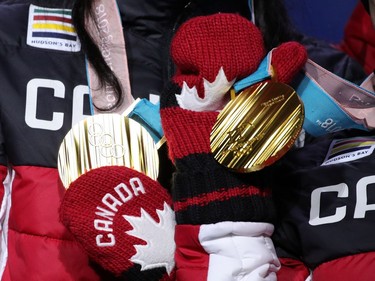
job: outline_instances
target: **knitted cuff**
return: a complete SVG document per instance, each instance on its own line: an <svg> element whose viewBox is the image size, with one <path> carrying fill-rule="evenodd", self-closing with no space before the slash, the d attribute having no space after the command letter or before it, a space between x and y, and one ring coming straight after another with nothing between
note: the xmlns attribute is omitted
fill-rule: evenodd
<svg viewBox="0 0 375 281"><path fill-rule="evenodd" d="M183 109L174 105L173 107L166 107L161 110L162 121L164 132L168 142L169 152L169 156L174 163L176 159L179 159L189 155L203 153L211 153L210 142L210 135L212 127L216 120L218 113L216 112L197 112Z"/></svg>
<svg viewBox="0 0 375 281"><path fill-rule="evenodd" d="M172 192L177 224L209 224L224 221L248 221L271 222L274 216L274 209L272 204L271 193L267 188L262 188L261 177L259 173L243 174L235 173L220 165L213 157L210 146L210 134L219 112L197 112L179 107L174 93L180 93L181 89L177 86L172 86L165 91L161 101L161 116L164 132L168 143L169 155L174 163L176 170L172 182Z"/></svg>
<svg viewBox="0 0 375 281"><path fill-rule="evenodd" d="M232 172L217 163L211 155L204 154L192 156L176 161L176 172L173 178L173 194L174 208L177 224L191 224L195 225L215 223L225 221L268 222L273 222L275 216L275 212L270 189L266 187L262 187L260 180L264 176L259 176L259 173L244 174L240 174ZM196 165L196 169L186 169L186 162L190 167ZM201 163L204 163L205 167L202 167Z"/></svg>

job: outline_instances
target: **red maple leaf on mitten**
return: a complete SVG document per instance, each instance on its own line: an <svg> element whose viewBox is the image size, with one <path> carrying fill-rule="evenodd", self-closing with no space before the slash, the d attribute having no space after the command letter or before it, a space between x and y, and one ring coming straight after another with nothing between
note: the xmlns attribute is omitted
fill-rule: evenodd
<svg viewBox="0 0 375 281"><path fill-rule="evenodd" d="M276 280L276 274L279 264L270 237L273 231L272 222L275 214L270 189L266 186L262 172L242 174L232 172L217 163L210 150L210 134L219 112L228 100L228 91L235 81L246 77L256 71L266 54L260 30L248 20L238 15L224 13L193 18L181 26L172 41L171 54L177 68L176 74L161 96L161 116L163 128L169 149L169 155L176 168L173 178L173 205L176 216L177 224L175 237L177 248L176 254L177 280L233 280L240 276L247 280ZM306 61L306 51L299 43L288 42L273 50L271 63L280 82L289 82Z"/></svg>

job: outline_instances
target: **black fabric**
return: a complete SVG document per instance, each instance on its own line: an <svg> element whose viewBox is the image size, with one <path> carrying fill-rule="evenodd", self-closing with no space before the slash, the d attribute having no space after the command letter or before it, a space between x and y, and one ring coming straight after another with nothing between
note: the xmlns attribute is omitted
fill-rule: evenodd
<svg viewBox="0 0 375 281"><path fill-rule="evenodd" d="M344 131L315 139L304 147L290 152L284 157L278 167L278 173L275 177L274 190L274 198L276 203L278 216L275 233L273 238L280 257L290 257L299 258L312 269L324 262L341 257L375 250L373 239L375 232L374 226L375 220L375 212L373 206L375 202L375 156L373 149L365 148L358 150L352 151L352 155L366 155L364 157L346 162L327 165L322 165L333 139L344 139L351 141L350 137L365 136L374 136L374 132L370 133L357 131ZM354 214L356 209L360 208L361 204L370 205L366 212L364 218ZM314 214L313 209L320 214L317 221ZM366 190L366 195L357 192ZM350 157L343 154L342 157ZM364 198L365 202L359 202ZM339 195L337 190L342 191Z"/></svg>
<svg viewBox="0 0 375 281"><path fill-rule="evenodd" d="M346 54L335 47L324 41L313 38L306 36L301 36L298 40L304 45L308 53L308 57L315 62L326 69L335 74L358 85L362 83L367 76L362 66L355 60L351 58Z"/></svg>
<svg viewBox="0 0 375 281"><path fill-rule="evenodd" d="M200 206L197 205L191 206L184 210L175 213L177 224L184 224L197 225L217 223L225 221L242 222L240 221L253 222L266 222L273 223L274 221L275 208L269 197L265 198L260 196L255 195L251 197L242 197L240 196L220 201L213 202L206 205Z"/></svg>
<svg viewBox="0 0 375 281"><path fill-rule="evenodd" d="M148 1L131 0L127 1L117 0L120 11L124 30L124 34L127 53L131 87L133 96L143 98L149 98L150 93L159 94L164 86L163 74L166 70L165 68L168 62L169 44L169 31L173 29L178 19L184 11L185 1L176 0Z"/></svg>
<svg viewBox="0 0 375 281"><path fill-rule="evenodd" d="M180 159L175 159L176 171L173 177L173 185L179 188L172 190L173 202L187 202L193 198L195 202L182 211L175 210L177 224L191 224L195 225L215 223L223 221L248 221L271 222L275 219L275 212L272 200L271 195L264 196L257 193L249 195L249 192L254 188L258 191L263 192L266 188L265 183L266 175L257 172L251 173L238 173L232 172L217 162L211 154L193 154ZM216 198L216 194L222 193L226 194L207 204L196 203L203 197Z"/></svg>
<svg viewBox="0 0 375 281"><path fill-rule="evenodd" d="M76 104L82 111L82 115L90 115L90 111L87 82L84 56L82 52L75 53L63 51L32 47L26 44L29 4L15 4L13 5L2 5L0 11L1 26L0 31L0 83L1 87L0 104L1 108L0 112L1 132L6 138L0 145L6 149L9 161L14 165L27 165L53 167L57 166L57 152L63 138L72 126L73 114L72 106ZM49 123L43 128L26 121L35 117L38 121ZM77 98L79 93L85 95L84 103L79 106ZM54 114L62 115L62 122L53 122ZM35 111L36 116L27 116L27 108ZM40 84L41 79L48 82L50 86L46 87ZM34 105L35 94L37 101ZM58 92L61 96L56 96Z"/></svg>
<svg viewBox="0 0 375 281"><path fill-rule="evenodd" d="M112 273L102 268L101 266L94 262L90 261L90 264L100 277L100 281L155 281L162 280L167 275L166 271L164 267L160 268L149 269L143 272L140 265L136 264L126 272L116 276ZM173 272L170 274L174 274Z"/></svg>

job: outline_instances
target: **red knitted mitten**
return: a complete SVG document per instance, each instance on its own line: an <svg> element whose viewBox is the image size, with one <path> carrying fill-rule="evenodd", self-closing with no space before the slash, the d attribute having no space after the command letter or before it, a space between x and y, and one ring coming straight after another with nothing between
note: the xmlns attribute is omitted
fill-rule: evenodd
<svg viewBox="0 0 375 281"><path fill-rule="evenodd" d="M160 184L140 172L121 166L108 166L90 170L71 183L62 201L60 212L62 221L73 234L91 258L105 269L116 275L121 275L126 280L174 280L174 256L175 246L173 242L175 222L169 194Z"/></svg>

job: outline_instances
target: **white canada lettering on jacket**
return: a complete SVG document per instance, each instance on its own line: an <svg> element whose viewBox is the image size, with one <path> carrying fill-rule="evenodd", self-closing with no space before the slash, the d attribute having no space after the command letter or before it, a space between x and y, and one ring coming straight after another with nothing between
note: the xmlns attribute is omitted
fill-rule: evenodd
<svg viewBox="0 0 375 281"><path fill-rule="evenodd" d="M347 211L347 206L344 205L336 208L335 213L331 215L322 216L320 212L321 208L321 198L324 193L337 193L338 198L349 198L349 189L348 185L344 183L340 183L340 184L322 187L320 187L312 191L311 196L311 204L309 224L315 226L339 222L345 218ZM367 211L371 211L375 210L375 204L368 204L367 196L368 192L367 191L370 185L375 183L375 175L361 178L356 185L356 201L354 213L353 218L357 219L364 218Z"/></svg>
<svg viewBox="0 0 375 281"><path fill-rule="evenodd" d="M57 80L43 79L36 78L29 81L27 85L26 94L26 98L25 121L28 126L32 128L56 131L63 127L64 119L64 112L51 112L52 120L47 120L41 119L37 117L38 108L38 100L43 99L43 95L39 90L39 88L45 88L52 89L55 98L64 99L66 94L65 87L63 83ZM73 93L72 126L87 116L83 114L84 102L84 96L89 94L89 86L79 85L74 88Z"/></svg>
<svg viewBox="0 0 375 281"><path fill-rule="evenodd" d="M115 246L115 237L113 234L113 221L114 217L118 211L119 207L128 202L135 196L146 193L143 184L139 178L136 177L129 180L129 187L124 183L119 184L113 189L114 193L108 193L104 195L101 201L102 204L96 207L97 212L94 213L98 217L94 221L94 228L101 233L96 236L96 243L98 247Z"/></svg>

